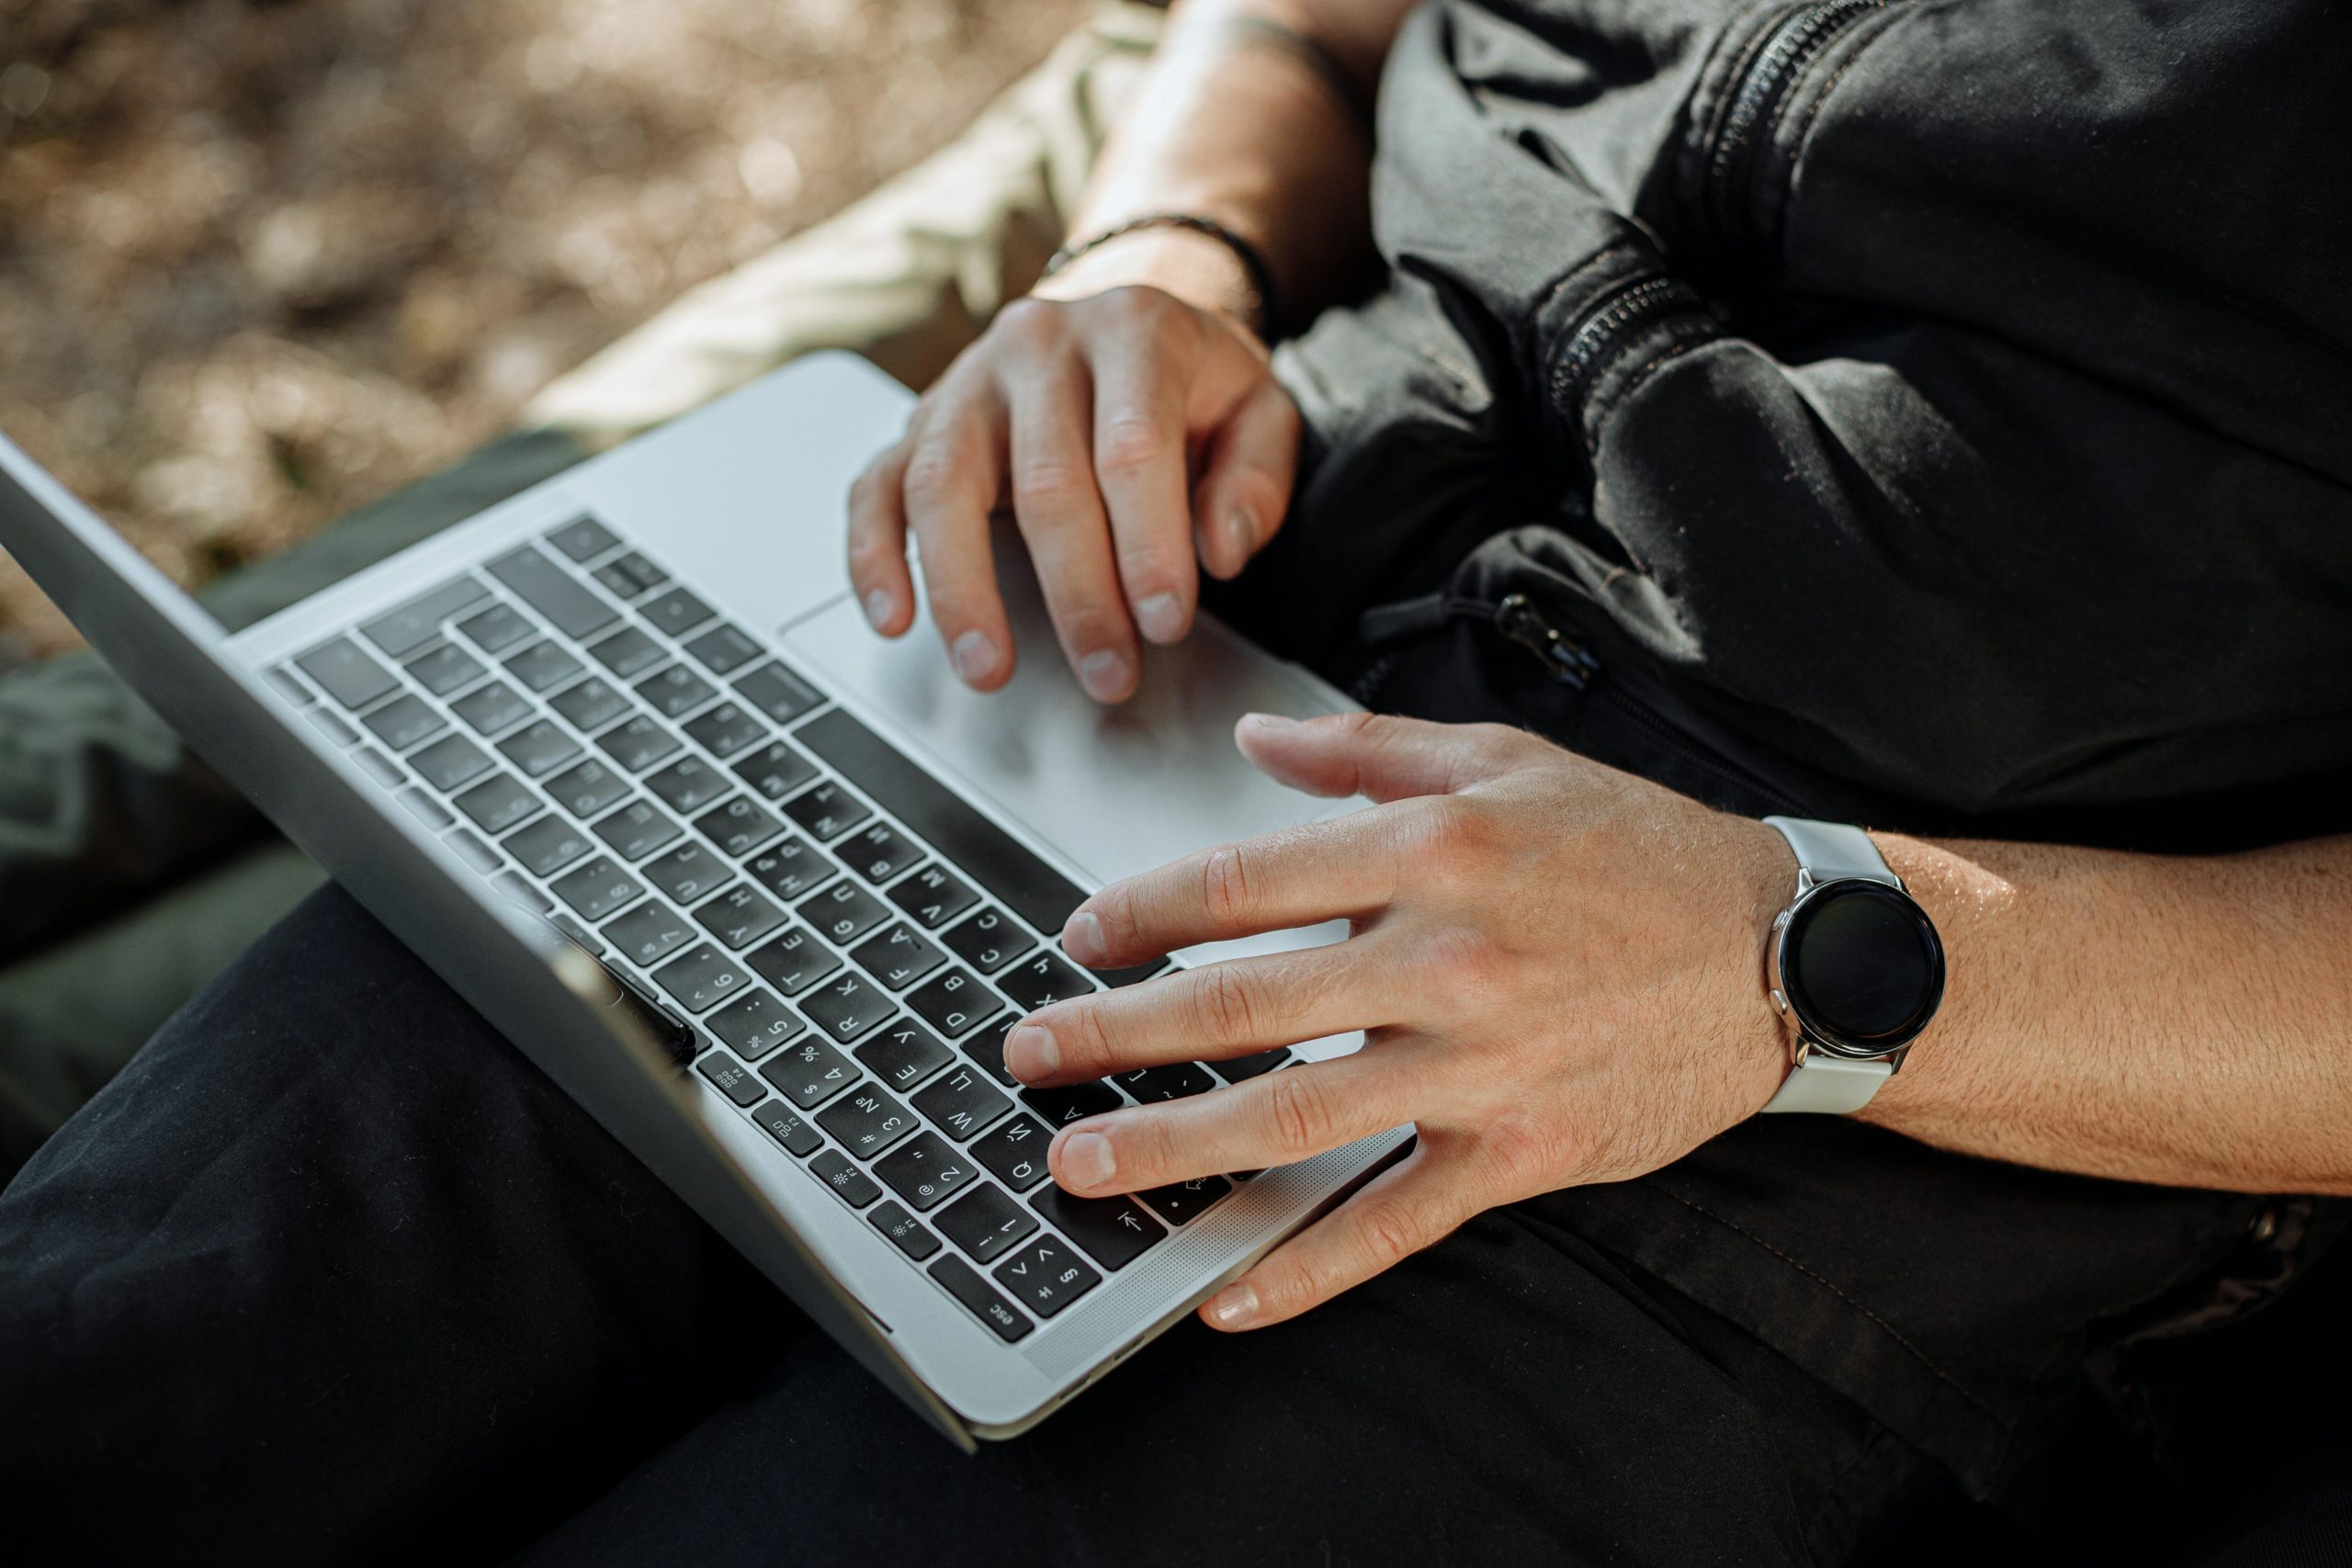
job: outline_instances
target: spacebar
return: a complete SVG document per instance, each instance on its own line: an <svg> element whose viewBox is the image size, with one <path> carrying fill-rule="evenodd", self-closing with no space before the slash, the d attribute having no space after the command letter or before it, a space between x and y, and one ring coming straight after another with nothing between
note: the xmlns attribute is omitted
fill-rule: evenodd
<svg viewBox="0 0 2352 1568"><path fill-rule="evenodd" d="M1085 897L1083 892L909 759L838 706L797 728L794 736L1036 929L1053 937Z"/></svg>

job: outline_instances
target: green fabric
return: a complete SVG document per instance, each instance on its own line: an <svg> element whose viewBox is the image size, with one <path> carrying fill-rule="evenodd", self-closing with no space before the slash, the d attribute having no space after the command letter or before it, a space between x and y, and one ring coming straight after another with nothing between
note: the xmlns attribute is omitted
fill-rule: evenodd
<svg viewBox="0 0 2352 1568"><path fill-rule="evenodd" d="M321 876L94 656L81 652L0 677L0 1178L106 1079L183 1000L319 881ZM583 455L568 435L532 430L496 442L444 472L355 513L288 554L224 579L199 596L224 626L239 630L562 470Z"/></svg>

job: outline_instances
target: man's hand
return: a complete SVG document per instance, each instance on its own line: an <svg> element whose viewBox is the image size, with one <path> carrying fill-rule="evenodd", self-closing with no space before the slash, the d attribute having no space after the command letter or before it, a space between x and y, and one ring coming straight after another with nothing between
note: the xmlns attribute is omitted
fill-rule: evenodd
<svg viewBox="0 0 2352 1568"><path fill-rule="evenodd" d="M931 615L956 673L976 690L995 690L1012 676L1015 656L990 555L989 514L1009 504L1033 557L1065 655L1090 695L1107 704L1132 695L1139 676L1139 638L1164 645L1182 639L1194 616L1198 566L1221 578L1235 575L1280 526L1291 495L1300 429L1297 409L1271 376L1263 346L1229 315L1197 307L1157 288L1130 285L1072 299L1029 298L1008 306L920 403L905 437L863 474L851 492L849 547L851 576L870 623L887 637L903 634L915 615L905 543L910 529L920 550Z"/></svg>
<svg viewBox="0 0 2352 1568"><path fill-rule="evenodd" d="M1228 1057L1363 1028L1363 1051L1159 1106L1118 1111L1063 1128L1050 1147L1051 1170L1064 1188L1085 1196L1133 1191L1205 1175L1291 1163L1410 1121L1419 1131L1415 1152L1211 1300L1202 1316L1217 1328L1254 1327L1291 1317L1427 1247L1483 1210L1571 1184L1627 1179L1660 1167L1761 1108L1786 1071L1785 1049L1761 986L1762 939L1793 885L1793 863L1775 833L1512 730L1350 714L1299 723L1252 715L1238 729L1241 750L1271 776L1326 796L1363 793L1380 804L1341 818L1208 852L1102 890L1070 917L1063 940L1073 958L1098 968L1133 964L1183 946L1347 917L1353 934L1338 945L1206 966L1042 1009L1009 1035L1007 1066L1029 1084L1069 1084L1160 1063Z"/></svg>

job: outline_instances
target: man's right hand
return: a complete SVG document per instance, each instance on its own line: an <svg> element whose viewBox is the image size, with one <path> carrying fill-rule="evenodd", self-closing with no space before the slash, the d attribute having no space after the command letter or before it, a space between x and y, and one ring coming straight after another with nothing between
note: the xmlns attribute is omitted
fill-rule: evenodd
<svg viewBox="0 0 2352 1568"><path fill-rule="evenodd" d="M921 400L904 437L863 473L850 493L850 575L869 620L884 636L901 636L914 620L913 589L905 551L910 529L921 555L931 615L956 674L975 690L994 691L1012 676L1015 655L991 559L989 515L1009 504L1033 557L1064 653L1087 693L1104 704L1131 696L1139 678L1140 640L1173 644L1191 629L1200 569L1220 578L1233 577L1281 526L1292 493L1301 423L1295 404L1271 375L1265 347L1234 315L1193 305L1156 286L1127 284L1069 299L1028 298L1011 304ZM1064 292L1082 288L1091 255L1052 281ZM1142 233L1104 252L1140 247ZM1166 236L1181 244L1214 243L1190 236Z"/></svg>

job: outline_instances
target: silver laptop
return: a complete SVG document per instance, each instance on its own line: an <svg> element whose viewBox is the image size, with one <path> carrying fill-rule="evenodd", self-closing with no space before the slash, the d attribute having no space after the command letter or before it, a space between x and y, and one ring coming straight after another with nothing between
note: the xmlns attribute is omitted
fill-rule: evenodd
<svg viewBox="0 0 2352 1568"><path fill-rule="evenodd" d="M955 682L927 627L892 644L866 631L845 579L842 499L855 472L902 429L913 400L861 359L831 355L799 363L684 422L560 476L232 637L19 451L0 440L0 540L101 651L209 761L886 1383L958 1444L1016 1436L1151 1339L1396 1153L1406 1128L1289 1167L1105 1201L1074 1200L1047 1177L1043 1152L1056 1124L1125 1103L1170 1100L1358 1047L1360 1036L1047 1092L1022 1089L1003 1069L1002 1037L1023 1012L1088 987L1148 982L1152 970L1093 976L1059 952L1056 933L1086 891L1200 847L1344 810L1276 787L1237 757L1230 725L1249 709L1305 716L1345 706L1342 696L1205 618L1184 646L1150 654L1140 694L1114 711L1097 708L1068 675L1017 548L1001 562L1024 659L1007 690L982 697ZM1183 953L1180 964L1335 938L1328 929Z"/></svg>

